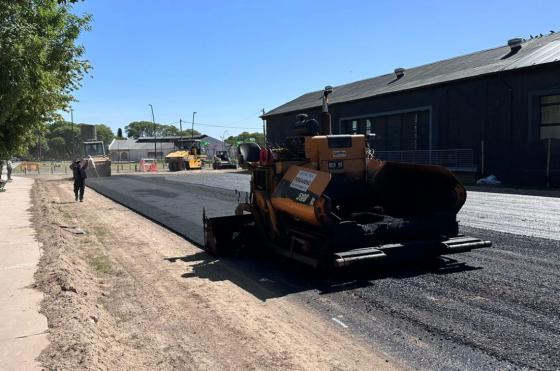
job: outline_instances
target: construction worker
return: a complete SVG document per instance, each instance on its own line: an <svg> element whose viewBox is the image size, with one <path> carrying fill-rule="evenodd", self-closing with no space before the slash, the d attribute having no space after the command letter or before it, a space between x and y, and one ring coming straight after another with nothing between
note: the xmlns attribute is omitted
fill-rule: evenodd
<svg viewBox="0 0 560 371"><path fill-rule="evenodd" d="M9 181L13 180L11 179L12 167L12 161L9 159L8 158L7 165L7 180Z"/></svg>
<svg viewBox="0 0 560 371"><path fill-rule="evenodd" d="M86 160L83 166L80 159L76 159L70 166L73 172L75 201L83 202L84 193L85 189L85 179L87 178L86 169L88 164Z"/></svg>

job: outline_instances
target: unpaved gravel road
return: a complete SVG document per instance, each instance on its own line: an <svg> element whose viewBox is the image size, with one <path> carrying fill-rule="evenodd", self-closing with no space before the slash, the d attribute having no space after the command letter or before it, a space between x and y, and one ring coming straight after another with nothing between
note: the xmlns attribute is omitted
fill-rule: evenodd
<svg viewBox="0 0 560 371"><path fill-rule="evenodd" d="M466 210L461 219L472 212L493 215L494 223L482 224L486 229L462 226L464 233L493 241L493 247L452 256L425 266L389 267L344 275L329 283L318 282L313 273L298 265L275 258L245 257L219 260L233 269L223 276L264 301L287 296L313 310L327 322L334 322L346 331L356 335L413 368L430 370L481 369L560 369L560 241L556 239L531 237L534 231L551 236L558 232L559 220L549 217L558 211L559 199L547 198L548 204L536 199L526 204L518 203L515 195L507 195L512 202L505 202L502 194L483 194L487 206L479 211ZM242 174L190 174L186 176L121 176L89 182L97 189L198 242L202 237L201 215L204 207L211 216L231 213L236 203L236 195L232 190L247 177ZM501 232L500 228L511 223L507 215L520 215L519 209L533 213L534 219L515 221L520 225L515 234ZM469 192L469 202L475 201L476 193ZM198 275L205 275L204 269L195 269Z"/></svg>
<svg viewBox="0 0 560 371"><path fill-rule="evenodd" d="M458 216L462 224L472 227L527 236L544 238L556 240L560 240L560 198L528 195L505 194L485 192L476 192L472 191L468 193L468 200Z"/></svg>
<svg viewBox="0 0 560 371"><path fill-rule="evenodd" d="M258 285L226 262L216 261L182 238L88 189L84 203L74 203L71 181L37 179L34 190L35 223L44 251L36 277L36 286L46 294L41 309L48 319L50 346L41 354L40 361L47 370L75 370L268 369L276 370L297 369L392 369L400 367L370 345L350 335L333 322L326 322L312 310L286 296L263 301L245 289L269 296L267 287ZM88 234L74 234L76 227L84 229Z"/></svg>

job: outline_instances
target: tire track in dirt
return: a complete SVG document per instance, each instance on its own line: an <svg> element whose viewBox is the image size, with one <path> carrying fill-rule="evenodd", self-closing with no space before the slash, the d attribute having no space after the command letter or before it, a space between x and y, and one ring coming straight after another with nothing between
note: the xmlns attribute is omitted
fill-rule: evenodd
<svg viewBox="0 0 560 371"><path fill-rule="evenodd" d="M362 369L370 368L387 369L396 367L371 348L338 329L334 324L326 323L287 298L260 300L226 278L235 275L236 283L246 281L243 285L255 285L240 272L236 272L228 263L213 259L180 237L94 192L89 191L83 204L60 204L60 212L65 213L79 226L89 230L89 237L97 239L95 246L110 264L109 272L99 273L102 282L100 301L102 308L99 321L110 324L106 330L112 333L97 340L117 343L121 352L134 354L134 362L128 356L117 360L114 354L95 354L102 361L98 364L117 364L126 369ZM71 185L66 182L50 183L48 189L39 180L39 186L48 197L63 200L72 200ZM94 343L93 347L104 348L105 344ZM198 276L199 271L204 272L204 279Z"/></svg>

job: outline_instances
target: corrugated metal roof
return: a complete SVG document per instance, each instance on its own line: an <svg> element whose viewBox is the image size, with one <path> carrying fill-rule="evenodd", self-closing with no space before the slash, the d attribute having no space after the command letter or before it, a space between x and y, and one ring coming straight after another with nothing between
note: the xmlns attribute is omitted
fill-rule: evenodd
<svg viewBox="0 0 560 371"><path fill-rule="evenodd" d="M536 65L560 61L560 33L555 33L550 35L524 41L521 48L516 53L512 53L509 46L503 46L429 64L413 68L406 69L404 77L397 79L394 73L384 75L335 87L333 92L329 97L329 103L333 104L357 100L384 94L402 91L468 78L505 71L529 67ZM317 107L321 105L322 90L305 94L266 113L264 117Z"/></svg>
<svg viewBox="0 0 560 371"><path fill-rule="evenodd" d="M182 136L166 136L158 137L154 138L158 141L158 143L162 141L165 142L172 142L181 139L181 138L186 140L189 139L203 139L207 137L209 137L208 136L204 134L200 135L196 135L192 137L189 135L184 134L186 135ZM136 139L136 141L141 142L152 142L153 144L154 137L152 136L144 136Z"/></svg>
<svg viewBox="0 0 560 371"><path fill-rule="evenodd" d="M136 139L116 140L115 138L109 146L109 150L118 150L122 151L131 150L154 150L154 142L137 142ZM158 152L162 148L166 150L171 148L171 149L175 148L173 142L158 142L157 145Z"/></svg>
<svg viewBox="0 0 560 371"><path fill-rule="evenodd" d="M109 145L109 150L118 150L122 151L129 150L154 150L154 137L141 137L136 139L132 138L129 138L121 140L114 139ZM175 148L174 144L175 140L178 140L182 137L176 136L178 137L161 137L165 140L160 142L160 137L156 138L157 142L157 149L160 150L160 147L166 150L173 149ZM223 143L219 140L204 134L198 136L194 136L194 139L198 139L209 142L209 144L213 146L222 145ZM182 139L192 139L186 136Z"/></svg>

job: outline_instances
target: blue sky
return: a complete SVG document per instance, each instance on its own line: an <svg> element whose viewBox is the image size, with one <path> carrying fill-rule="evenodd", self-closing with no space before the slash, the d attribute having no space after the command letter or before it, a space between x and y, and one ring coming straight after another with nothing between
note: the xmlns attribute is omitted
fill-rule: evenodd
<svg viewBox="0 0 560 371"><path fill-rule="evenodd" d="M560 1L410 1L250 0L196 0L87 0L73 7L76 13L86 12L93 15L92 30L84 34L79 41L86 47L86 57L93 65L92 77L86 77L73 105L75 122L104 123L116 130L132 121L151 120L149 102L153 105L157 122L169 124L180 119L191 122L192 112L196 110L195 129L215 137L260 129L262 125L259 115L261 109L270 110L306 92L322 89L326 85L338 85L391 72L397 67L411 67L505 44L508 39L560 30Z"/></svg>

